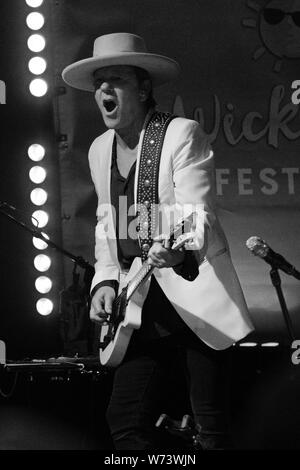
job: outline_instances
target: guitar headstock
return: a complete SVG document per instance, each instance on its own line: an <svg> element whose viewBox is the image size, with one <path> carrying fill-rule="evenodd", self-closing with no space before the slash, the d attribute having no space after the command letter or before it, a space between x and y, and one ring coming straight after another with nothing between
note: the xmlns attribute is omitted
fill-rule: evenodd
<svg viewBox="0 0 300 470"><path fill-rule="evenodd" d="M181 219L171 231L170 237L170 241L171 243L178 239L181 235L186 234L192 231L192 227L196 225L196 212L192 212L188 217L184 218Z"/></svg>
<svg viewBox="0 0 300 470"><path fill-rule="evenodd" d="M192 241L194 237L194 231L192 230L195 225L196 212L192 212L188 217L182 219L177 223L175 227L171 228L170 235L163 235L156 237L155 241L163 240L168 241L172 249L178 249L184 245Z"/></svg>
<svg viewBox="0 0 300 470"><path fill-rule="evenodd" d="M193 242L195 234L193 233L195 232L189 232L181 235L174 240L174 242L171 246L172 251L173 250L177 250L183 246L187 245L191 242Z"/></svg>

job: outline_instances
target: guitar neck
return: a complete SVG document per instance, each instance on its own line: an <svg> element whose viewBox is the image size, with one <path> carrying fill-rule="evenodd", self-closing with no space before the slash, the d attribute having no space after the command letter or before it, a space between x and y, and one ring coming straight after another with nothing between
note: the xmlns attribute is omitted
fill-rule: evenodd
<svg viewBox="0 0 300 470"><path fill-rule="evenodd" d="M129 300L136 290L152 273L154 269L154 267L150 265L149 265L147 261L145 261L142 266L136 274L129 282L127 286L127 300Z"/></svg>
<svg viewBox="0 0 300 470"><path fill-rule="evenodd" d="M147 259L139 270L129 282L127 286L127 300L129 300L139 286L153 273L154 267L148 264ZM196 214L192 213L172 230L170 234L169 241L176 239L183 233L183 229L185 228L189 231L193 220L195 215ZM177 250L185 244L185 239L179 243L177 243L175 247L172 247L172 250Z"/></svg>
<svg viewBox="0 0 300 470"><path fill-rule="evenodd" d="M153 266L149 265L147 261L145 261L140 269L136 274L129 282L127 286L127 300L129 300L136 290L152 273L155 268ZM175 248L174 249L175 252L181 245L180 245Z"/></svg>

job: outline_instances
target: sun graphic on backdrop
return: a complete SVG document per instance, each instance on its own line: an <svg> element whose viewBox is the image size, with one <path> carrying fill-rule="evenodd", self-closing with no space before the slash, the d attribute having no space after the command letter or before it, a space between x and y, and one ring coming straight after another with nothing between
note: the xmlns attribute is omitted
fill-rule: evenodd
<svg viewBox="0 0 300 470"><path fill-rule="evenodd" d="M270 0L262 7L253 0L247 0L247 6L257 13L257 19L251 18L245 18L242 22L243 26L250 28L257 29L262 43L254 52L253 57L257 61L267 51L275 56L274 69L278 73L280 70L284 59L300 59L300 0Z"/></svg>

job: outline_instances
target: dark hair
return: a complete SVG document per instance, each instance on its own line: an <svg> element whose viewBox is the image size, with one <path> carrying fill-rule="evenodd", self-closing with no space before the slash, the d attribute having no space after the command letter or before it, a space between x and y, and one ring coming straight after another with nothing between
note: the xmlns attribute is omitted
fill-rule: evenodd
<svg viewBox="0 0 300 470"><path fill-rule="evenodd" d="M134 66L133 68L137 79L140 86L145 81L149 81L151 86L146 103L147 108L149 109L156 106L156 102L153 96L152 81L150 74L144 69Z"/></svg>

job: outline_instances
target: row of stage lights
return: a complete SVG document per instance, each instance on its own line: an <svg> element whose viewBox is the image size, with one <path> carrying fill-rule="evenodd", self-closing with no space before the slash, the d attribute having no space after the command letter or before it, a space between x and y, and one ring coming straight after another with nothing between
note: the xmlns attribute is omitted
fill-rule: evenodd
<svg viewBox="0 0 300 470"><path fill-rule="evenodd" d="M36 208L32 215L32 222L40 229L44 229L48 225L49 219L48 213L43 209L48 199L48 192L41 186L46 182L47 172L41 162L44 158L46 153L44 147L38 143L34 143L28 149L28 157L36 164L30 168L29 175L30 179L35 187L31 190L30 198L32 203ZM34 267L40 273L35 282L35 288L43 297L39 298L36 304L37 313L46 316L52 313L54 306L52 300L44 296L50 293L53 285L52 281L47 274L51 266L51 259L47 254L39 253L34 257ZM46 41L44 37L40 32L45 23L45 17L38 11L34 10L27 15L26 20L26 24L31 31L39 31L39 33L33 33L29 36L27 43L29 50L36 54L42 53L46 46ZM47 62L45 58L39 55L35 55L29 60L28 65L29 71L34 75L40 77L32 79L29 85L29 89L32 95L36 97L42 97L46 95L48 90L48 83L41 77L47 68ZM40 252L46 250L48 246L42 239L33 237L33 246ZM30 8L35 9L41 6L44 0L26 0L26 3ZM44 238L49 239L48 235L42 231Z"/></svg>
<svg viewBox="0 0 300 470"><path fill-rule="evenodd" d="M30 51L37 54L42 52L46 46L46 41L44 36L39 33L32 33L27 40L27 44ZM29 71L36 76L40 76L47 70L47 63L44 57L36 55L29 60L28 65ZM40 31L43 27L45 23L45 18L39 11L33 11L28 14L26 20L26 24L31 31ZM42 78L35 78L30 81L29 88L32 95L39 97L46 95L48 88L47 82ZM26 0L27 5L32 8L37 8L43 4L43 0Z"/></svg>
<svg viewBox="0 0 300 470"><path fill-rule="evenodd" d="M45 168L39 165L34 165L29 172L29 176L32 183L37 186L31 191L30 198L34 206L41 207L47 202L48 194L41 186L46 180L47 174ZM49 270L51 266L51 259L48 255L41 253L34 257L34 266L37 271L42 274L36 279L35 286L37 291L43 295L48 294L52 288L52 281L46 274ZM38 209L33 212L32 217L33 224L37 226L39 229L43 229L47 226L49 219L48 213L42 209ZM33 144L28 149L28 157L34 162L41 162L45 156L45 148L39 144ZM53 312L53 302L48 298L43 297L38 300L36 306L38 313L46 316ZM39 238L33 237L33 244L36 249L40 251L46 250L48 246L47 243ZM42 232L44 238L49 239L48 235L44 232Z"/></svg>

